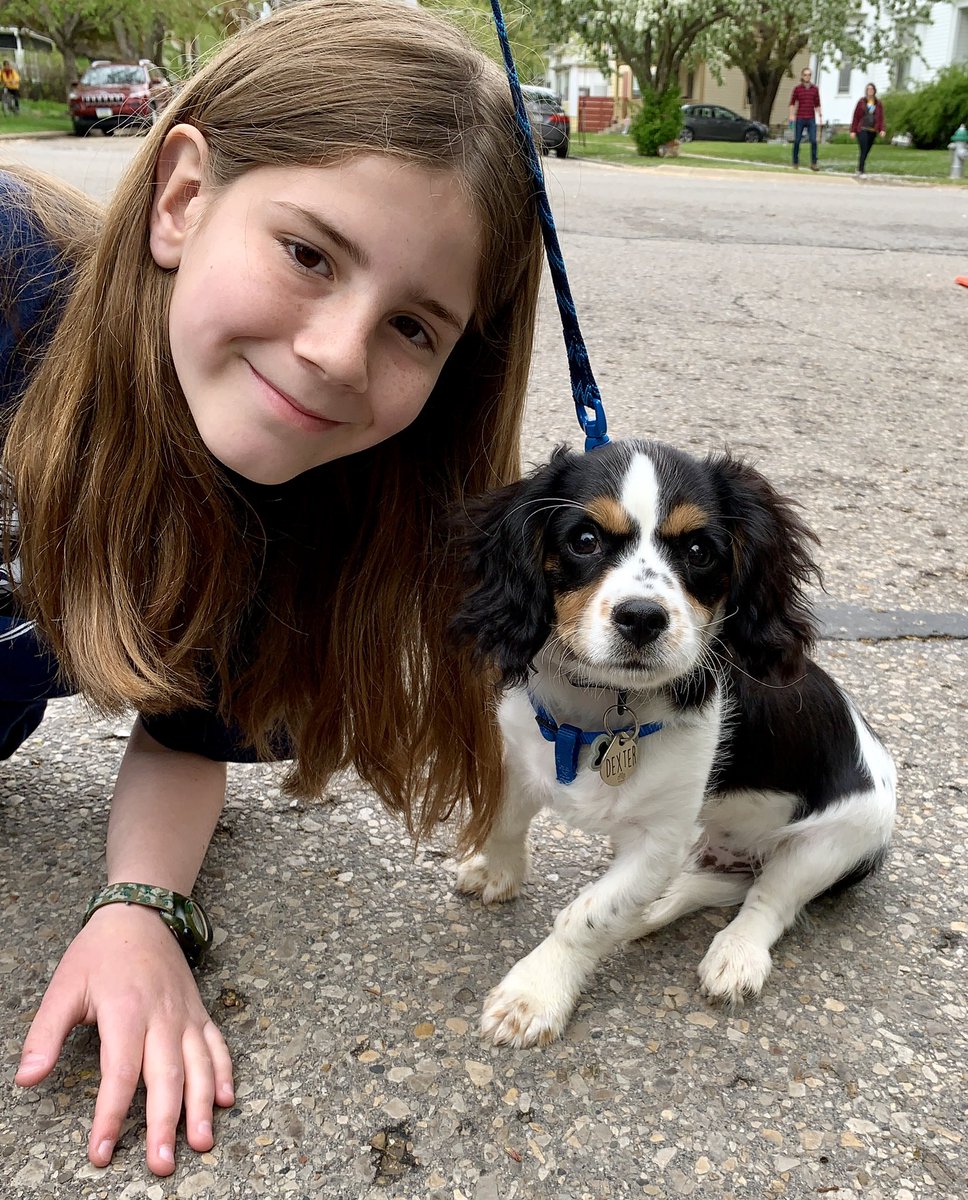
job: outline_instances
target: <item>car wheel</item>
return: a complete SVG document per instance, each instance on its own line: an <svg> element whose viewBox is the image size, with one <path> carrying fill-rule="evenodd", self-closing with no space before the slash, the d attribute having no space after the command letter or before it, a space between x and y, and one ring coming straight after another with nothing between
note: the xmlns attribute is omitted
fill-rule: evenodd
<svg viewBox="0 0 968 1200"><path fill-rule="evenodd" d="M110 137L114 135L116 126L102 126L102 132L105 137Z"/></svg>
<svg viewBox="0 0 968 1200"><path fill-rule="evenodd" d="M565 142L555 148L555 154L559 159L563 159L567 157L569 150L569 146L568 142Z"/></svg>
<svg viewBox="0 0 968 1200"><path fill-rule="evenodd" d="M751 129L746 131L744 138L745 143L759 143L762 139L758 131Z"/></svg>
<svg viewBox="0 0 968 1200"><path fill-rule="evenodd" d="M91 126L76 119L72 121L73 131L74 135L79 137L84 136L89 132Z"/></svg>
<svg viewBox="0 0 968 1200"><path fill-rule="evenodd" d="M681 130L679 137L680 143L688 143L693 141L694 137L693 131L690 128L686 127Z"/></svg>

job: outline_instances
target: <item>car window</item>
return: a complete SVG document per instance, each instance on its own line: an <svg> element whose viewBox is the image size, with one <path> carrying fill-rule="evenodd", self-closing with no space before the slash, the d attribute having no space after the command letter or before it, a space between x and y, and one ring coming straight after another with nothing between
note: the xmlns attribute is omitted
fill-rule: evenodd
<svg viewBox="0 0 968 1200"><path fill-rule="evenodd" d="M719 119L732 121L738 119L737 115L731 110L717 106L714 110L714 116Z"/></svg>
<svg viewBox="0 0 968 1200"><path fill-rule="evenodd" d="M713 109L708 106L703 106L698 111L699 116L704 119L710 119L713 115Z"/></svg>
<svg viewBox="0 0 968 1200"><path fill-rule="evenodd" d="M541 113L562 112L563 110L561 103L556 94L547 89L541 89L530 87L522 87L522 93L526 105L533 110Z"/></svg>
<svg viewBox="0 0 968 1200"><path fill-rule="evenodd" d="M109 64L89 68L83 75L80 82L87 86L112 86L129 85L143 83L145 78L144 71L142 67L127 65Z"/></svg>

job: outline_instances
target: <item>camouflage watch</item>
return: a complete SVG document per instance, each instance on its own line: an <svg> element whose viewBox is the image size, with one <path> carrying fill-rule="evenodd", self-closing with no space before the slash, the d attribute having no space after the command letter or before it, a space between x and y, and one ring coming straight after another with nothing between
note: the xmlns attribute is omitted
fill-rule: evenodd
<svg viewBox="0 0 968 1200"><path fill-rule="evenodd" d="M190 966L194 968L200 965L212 943L214 929L199 901L160 887L128 882L122 882L107 885L92 896L82 923L82 928L99 908L115 903L135 904L154 908L174 935Z"/></svg>

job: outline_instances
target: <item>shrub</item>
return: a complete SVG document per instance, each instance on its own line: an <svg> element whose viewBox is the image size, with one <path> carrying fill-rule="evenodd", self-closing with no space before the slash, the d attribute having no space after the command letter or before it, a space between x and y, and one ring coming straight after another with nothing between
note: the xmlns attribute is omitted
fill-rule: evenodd
<svg viewBox="0 0 968 1200"><path fill-rule="evenodd" d="M945 149L960 123L968 123L968 66L951 66L940 71L936 80L911 92L888 93L883 99L887 135L910 133L915 147L923 149Z"/></svg>
<svg viewBox="0 0 968 1200"><path fill-rule="evenodd" d="M678 88L674 86L661 93L643 92L640 106L632 120L629 131L641 156L658 156L659 147L676 139L682 127L681 98Z"/></svg>

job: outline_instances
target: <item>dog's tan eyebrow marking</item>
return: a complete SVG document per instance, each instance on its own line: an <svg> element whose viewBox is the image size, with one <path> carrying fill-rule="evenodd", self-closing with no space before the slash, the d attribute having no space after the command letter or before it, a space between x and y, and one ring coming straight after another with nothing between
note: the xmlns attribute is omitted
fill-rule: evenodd
<svg viewBox="0 0 968 1200"><path fill-rule="evenodd" d="M627 536L634 532L632 518L619 501L612 497L600 496L592 499L584 505L586 512L602 529L609 533L620 536Z"/></svg>
<svg viewBox="0 0 968 1200"><path fill-rule="evenodd" d="M658 529L659 535L666 538L674 538L704 527L709 523L710 516L696 504L690 501L685 501L674 506L664 519Z"/></svg>

